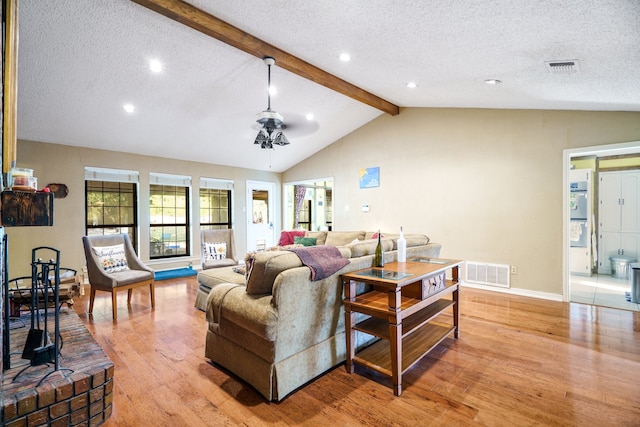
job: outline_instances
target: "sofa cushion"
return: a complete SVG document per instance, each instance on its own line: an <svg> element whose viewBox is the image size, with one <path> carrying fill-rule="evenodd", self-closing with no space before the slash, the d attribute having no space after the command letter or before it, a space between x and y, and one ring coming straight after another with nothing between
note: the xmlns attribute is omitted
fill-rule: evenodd
<svg viewBox="0 0 640 427"><path fill-rule="evenodd" d="M405 234L404 236L408 247L423 246L428 244L430 240L426 235L420 234ZM399 233L388 233L382 232L382 238L388 238L393 240L393 250L397 250L397 240L399 237ZM365 236L365 240L377 238L377 232L367 232Z"/></svg>
<svg viewBox="0 0 640 427"><path fill-rule="evenodd" d="M305 237L316 238L316 245L324 245L326 241L327 235L327 231L307 231L305 235Z"/></svg>
<svg viewBox="0 0 640 427"><path fill-rule="evenodd" d="M377 239L371 239L369 240L364 240L356 242L350 243L345 246L350 249L352 258L355 258L374 254L377 246ZM381 240L383 251L389 251L393 250L394 243L392 239L382 238Z"/></svg>
<svg viewBox="0 0 640 427"><path fill-rule="evenodd" d="M363 240L365 235L365 231L356 231L344 232L332 231L327 233L327 237L324 244L334 246L343 246L348 244L355 240Z"/></svg>
<svg viewBox="0 0 640 427"><path fill-rule="evenodd" d="M197 276L198 282L202 285L204 285L210 289L222 283L231 283L239 285L245 285L245 276L234 271L235 266L204 270L200 271Z"/></svg>
<svg viewBox="0 0 640 427"><path fill-rule="evenodd" d="M271 294L275 279L280 272L289 269L302 266L301 260L295 253L288 251L266 251L256 253L251 264L250 271L248 271L248 275L246 287L246 292L251 295L258 295Z"/></svg>
<svg viewBox="0 0 640 427"><path fill-rule="evenodd" d="M341 254L343 258L349 259L352 258L351 249L346 246L341 246L337 247Z"/></svg>
<svg viewBox="0 0 640 427"><path fill-rule="evenodd" d="M407 247L411 247L427 245L428 244L430 240L428 236L420 234L407 234L409 235L405 235L405 238L407 243Z"/></svg>
<svg viewBox="0 0 640 427"><path fill-rule="evenodd" d="M296 236L294 239L294 243L297 244L295 245L300 244L304 246L316 246L317 242L317 238L307 237L300 237Z"/></svg>

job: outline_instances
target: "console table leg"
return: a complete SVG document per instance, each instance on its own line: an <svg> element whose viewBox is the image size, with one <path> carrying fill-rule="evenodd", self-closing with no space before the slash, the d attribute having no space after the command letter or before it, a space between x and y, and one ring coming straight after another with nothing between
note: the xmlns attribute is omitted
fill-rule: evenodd
<svg viewBox="0 0 640 427"><path fill-rule="evenodd" d="M352 312L348 304L345 304L345 325L346 347L346 362L345 366L347 373L352 374L355 372L355 367L353 361L355 357L356 332L353 328L356 322L356 313ZM345 292L345 300L351 302L355 301L355 282L350 280L343 281L343 285Z"/></svg>
<svg viewBox="0 0 640 427"><path fill-rule="evenodd" d="M393 390L395 396L400 396L402 389L402 349L401 334L402 326L394 325L390 325L391 334L390 338L391 344L391 363Z"/></svg>
<svg viewBox="0 0 640 427"><path fill-rule="evenodd" d="M403 347L402 342L403 328L400 315L401 299L401 289L397 288L389 292L389 310L394 313L389 316L390 349L392 378L394 396L400 396L402 389L402 373L403 369L402 362L402 357Z"/></svg>
<svg viewBox="0 0 640 427"><path fill-rule="evenodd" d="M345 366L347 373L353 374L355 371L355 367L353 361L355 354L355 338L356 332L351 325L355 325L356 317L355 313L349 311L345 311L345 325L346 347L346 362Z"/></svg>
<svg viewBox="0 0 640 427"><path fill-rule="evenodd" d="M454 302L453 307L453 321L455 329L454 332L454 338L458 339L460 334L459 329L459 323L460 315L459 304L460 300L459 295L460 289L459 284L457 288L452 294L453 302Z"/></svg>

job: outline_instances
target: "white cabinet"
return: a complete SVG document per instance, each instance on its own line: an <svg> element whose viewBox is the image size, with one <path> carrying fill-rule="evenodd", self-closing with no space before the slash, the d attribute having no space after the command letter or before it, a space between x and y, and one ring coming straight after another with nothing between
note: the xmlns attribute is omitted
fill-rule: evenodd
<svg viewBox="0 0 640 427"><path fill-rule="evenodd" d="M625 171L621 172L606 172L600 173L600 185L599 189L600 203L599 215L600 231L640 232L640 208L639 204L640 184L640 172L636 171Z"/></svg>
<svg viewBox="0 0 640 427"><path fill-rule="evenodd" d="M599 244L598 272L602 274L611 274L611 268L610 257L623 255L637 259L640 257L640 171L606 172L600 173L599 198L599 230L598 234Z"/></svg>
<svg viewBox="0 0 640 427"><path fill-rule="evenodd" d="M585 247L570 247L570 269L571 273L591 276L591 253L590 246Z"/></svg>
<svg viewBox="0 0 640 427"><path fill-rule="evenodd" d="M640 256L640 233L628 233L602 232L600 235L600 248L602 252L606 257L601 259L601 263L609 263L609 256L623 256L632 257L636 259ZM603 265L605 269L610 267L610 264Z"/></svg>

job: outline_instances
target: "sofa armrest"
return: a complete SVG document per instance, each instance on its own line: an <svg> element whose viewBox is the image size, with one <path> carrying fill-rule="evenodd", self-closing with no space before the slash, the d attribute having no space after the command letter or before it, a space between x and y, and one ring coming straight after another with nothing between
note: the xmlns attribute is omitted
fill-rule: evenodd
<svg viewBox="0 0 640 427"><path fill-rule="evenodd" d="M266 341L275 341L277 336L278 315L271 305L271 295L255 296L247 294L245 286L230 284L220 284L211 290L208 297L206 316L209 323L209 329L216 330L223 335L237 331L232 325L239 327ZM227 337L233 340L238 337Z"/></svg>
<svg viewBox="0 0 640 427"><path fill-rule="evenodd" d="M235 288L240 287L244 288L244 286L230 283L222 283L212 288L207 298L206 309L206 318L210 326L211 324L220 324L220 315L224 299L229 292L230 291Z"/></svg>

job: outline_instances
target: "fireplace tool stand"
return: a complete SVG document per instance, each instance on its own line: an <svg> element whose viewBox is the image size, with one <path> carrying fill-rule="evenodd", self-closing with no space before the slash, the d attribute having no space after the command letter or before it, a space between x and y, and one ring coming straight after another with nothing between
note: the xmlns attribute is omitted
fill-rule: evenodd
<svg viewBox="0 0 640 427"><path fill-rule="evenodd" d="M48 373L39 381L38 386L50 375L58 371L74 371L70 369L61 368L59 361L63 342L60 334L59 315L60 251L50 247L37 247L32 250L31 302L30 308L31 318L31 325L21 357L30 361L30 365L21 370L13 379L14 381L25 371L31 367L36 366L53 364L54 370ZM53 306L54 324L53 343L49 331L48 310ZM53 255L48 261L43 261L42 254Z"/></svg>

